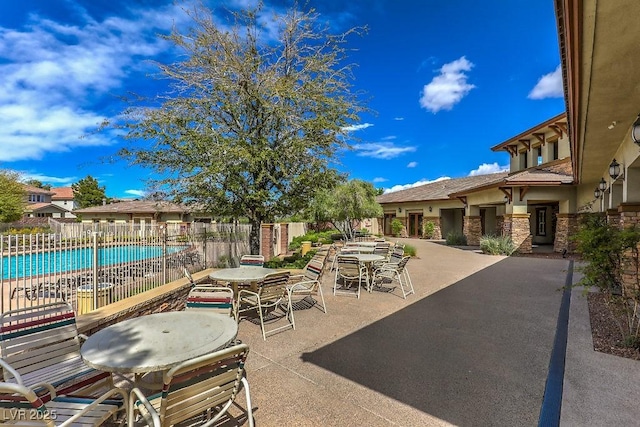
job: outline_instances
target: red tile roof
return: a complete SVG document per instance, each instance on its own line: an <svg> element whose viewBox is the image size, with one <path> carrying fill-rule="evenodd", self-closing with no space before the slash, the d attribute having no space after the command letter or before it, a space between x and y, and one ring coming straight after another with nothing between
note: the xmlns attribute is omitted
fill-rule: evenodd
<svg viewBox="0 0 640 427"><path fill-rule="evenodd" d="M52 200L73 200L74 196L72 187L55 187L57 188L52 188L51 191L55 194L52 196Z"/></svg>

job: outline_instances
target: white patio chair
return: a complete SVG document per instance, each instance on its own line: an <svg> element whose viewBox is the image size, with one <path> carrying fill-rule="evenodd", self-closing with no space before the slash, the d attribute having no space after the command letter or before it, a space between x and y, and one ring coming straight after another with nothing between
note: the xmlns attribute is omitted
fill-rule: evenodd
<svg viewBox="0 0 640 427"><path fill-rule="evenodd" d="M49 427L60 426L98 426L115 417L119 411L125 411L125 421L128 410L127 405L128 396L125 390L118 388L113 388L96 398L92 398L69 396L58 396L54 386L46 383L38 383L37 387L47 389L47 401L38 396L32 388L25 386L21 375L8 363L0 358L0 365L5 375L13 378L15 382L0 382L0 423L5 422L9 425L37 426L41 425ZM122 399L112 399L117 395Z"/></svg>
<svg viewBox="0 0 640 427"><path fill-rule="evenodd" d="M415 293L409 273L406 266L411 256L404 256L399 263L387 263L374 270L374 276L373 280L374 286L382 287L384 283L390 283L397 282L405 300L408 295Z"/></svg>
<svg viewBox="0 0 640 427"><path fill-rule="evenodd" d="M337 255L337 266L335 275L333 292L334 296L341 294L356 295L359 299L363 280L366 288L368 281L368 275L367 268L359 262L358 258L345 255ZM351 290L351 285L355 282L357 285L355 291ZM343 283L339 286L339 282Z"/></svg>
<svg viewBox="0 0 640 427"><path fill-rule="evenodd" d="M311 259L304 268L304 273L300 275L293 275L289 277L289 285L287 286L288 298L292 307L292 312L291 314L292 322L295 326L294 313L293 313L302 296L302 300L317 294L320 298L322 302L321 309L324 313L327 313L326 306L320 281L320 278L324 265L322 261L315 259ZM319 303L314 299L313 304L314 306Z"/></svg>
<svg viewBox="0 0 640 427"><path fill-rule="evenodd" d="M236 319L240 322L240 314L249 311L257 311L264 341L266 338L267 334L290 328L296 329L292 319L292 313L291 302L288 298L287 286L290 273L287 271L268 274L259 284L257 292L246 289L241 289L238 293L238 299L236 307ZM286 308L284 310L287 324L270 330L265 330L265 318L268 314L273 317L273 312L278 308L282 308L283 304ZM267 320L276 320L271 318Z"/></svg>
<svg viewBox="0 0 640 427"><path fill-rule="evenodd" d="M234 295L232 288L209 285L196 285L189 292L185 305L185 310L197 310L215 312L228 315L235 318L236 313Z"/></svg>
<svg viewBox="0 0 640 427"><path fill-rule="evenodd" d="M19 373L24 386L33 388L37 392L48 393L45 389L36 385L43 382L54 386L58 395L75 393L81 390L85 396L91 391L112 385L111 374L91 368L84 363L80 354L80 338L85 339L85 336L78 334L75 313L69 304L58 302L6 311L0 315L0 356ZM4 381L15 382L16 378L3 369Z"/></svg>
<svg viewBox="0 0 640 427"><path fill-rule="evenodd" d="M254 422L248 381L244 375L244 365L250 348L245 344L240 344L181 363L163 374L163 392L146 397L139 388L132 389L129 398L129 426L139 425L135 422L137 415L149 425L156 427L172 426L187 421L191 426L193 421L201 421L202 426L213 426L229 409L235 402L242 385L245 393L247 422L250 427L254 427Z"/></svg>

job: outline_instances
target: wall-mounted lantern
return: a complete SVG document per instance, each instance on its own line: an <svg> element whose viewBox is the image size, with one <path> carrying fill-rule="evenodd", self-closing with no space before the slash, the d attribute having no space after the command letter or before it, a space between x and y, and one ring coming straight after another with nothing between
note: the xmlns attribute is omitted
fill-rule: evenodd
<svg viewBox="0 0 640 427"><path fill-rule="evenodd" d="M617 179L620 174L620 164L616 161L615 157L609 166L609 173L610 177L614 180Z"/></svg>

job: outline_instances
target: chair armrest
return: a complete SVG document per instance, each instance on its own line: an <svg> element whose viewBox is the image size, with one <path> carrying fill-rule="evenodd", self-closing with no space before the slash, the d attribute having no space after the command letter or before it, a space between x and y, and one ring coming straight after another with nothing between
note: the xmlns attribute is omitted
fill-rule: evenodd
<svg viewBox="0 0 640 427"><path fill-rule="evenodd" d="M16 370L3 359L0 358L0 367L5 371L11 374L16 380L17 384L24 386L24 384L20 375Z"/></svg>
<svg viewBox="0 0 640 427"><path fill-rule="evenodd" d="M128 425L131 426L135 425L135 416L134 418L135 410L136 400L140 402L144 406L151 418L154 427L161 427L160 418L156 411L138 387L131 389L129 394L128 417Z"/></svg>
<svg viewBox="0 0 640 427"><path fill-rule="evenodd" d="M303 290L307 290L311 288L317 284L318 286L319 284L320 283L316 280L310 280L306 281L301 281L292 285L288 285L287 288L290 294L295 292L296 288L302 288Z"/></svg>

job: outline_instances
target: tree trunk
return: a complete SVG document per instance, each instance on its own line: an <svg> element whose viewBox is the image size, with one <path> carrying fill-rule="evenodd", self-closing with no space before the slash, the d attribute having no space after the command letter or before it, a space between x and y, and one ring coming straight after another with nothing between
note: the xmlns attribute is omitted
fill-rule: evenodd
<svg viewBox="0 0 640 427"><path fill-rule="evenodd" d="M262 221L258 220L251 220L251 229L249 237L250 251L251 255L260 255L260 237L261 225Z"/></svg>

